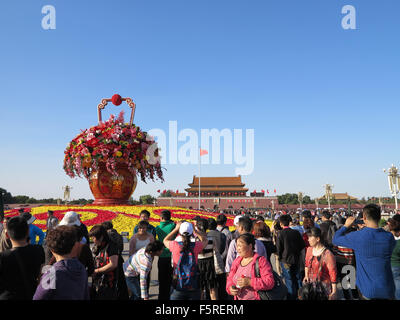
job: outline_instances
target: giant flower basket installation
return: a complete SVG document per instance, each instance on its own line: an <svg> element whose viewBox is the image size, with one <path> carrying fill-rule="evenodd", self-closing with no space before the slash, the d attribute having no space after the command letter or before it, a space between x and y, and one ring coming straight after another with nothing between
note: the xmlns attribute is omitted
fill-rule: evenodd
<svg viewBox="0 0 400 320"><path fill-rule="evenodd" d="M94 205L119 205L128 204L130 197L137 187L138 175L144 183L148 179L159 179L164 182L158 147L154 139L139 127L133 124L134 113L136 106L131 98L122 98L118 95L114 95L111 99L103 99L98 106L98 125L84 130L69 143L65 151L64 170L71 178L84 176L88 181L95 200ZM108 121L102 122L101 110L110 102L117 106L121 104L125 100L131 109L130 123L124 123L123 110L117 118L112 114Z"/></svg>

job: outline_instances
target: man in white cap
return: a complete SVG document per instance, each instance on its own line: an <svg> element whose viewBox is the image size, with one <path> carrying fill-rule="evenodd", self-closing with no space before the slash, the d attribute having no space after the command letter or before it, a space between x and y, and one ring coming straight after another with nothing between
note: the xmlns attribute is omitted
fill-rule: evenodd
<svg viewBox="0 0 400 320"><path fill-rule="evenodd" d="M89 240L88 231L85 225L80 221L79 216L75 211L68 211L60 222L59 225L65 225L72 226L74 225L79 227L80 228L83 235L83 244L88 243L89 245Z"/></svg>

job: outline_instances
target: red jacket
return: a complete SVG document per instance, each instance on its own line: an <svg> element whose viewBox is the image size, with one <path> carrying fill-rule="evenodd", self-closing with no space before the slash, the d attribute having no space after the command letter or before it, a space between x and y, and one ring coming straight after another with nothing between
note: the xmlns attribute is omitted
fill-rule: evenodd
<svg viewBox="0 0 400 320"><path fill-rule="evenodd" d="M254 253L253 259L251 263L252 265L251 286L255 291L264 290L271 290L275 284L271 265L264 256L260 256L256 253ZM227 279L226 290L229 295L230 293L230 287L234 285L233 278L242 260L242 257L238 256L233 262ZM260 277L261 278L257 278L255 274L255 264L257 257L260 257L259 261ZM256 295L259 301L259 296L256 291ZM235 295L234 299L237 300L237 298Z"/></svg>

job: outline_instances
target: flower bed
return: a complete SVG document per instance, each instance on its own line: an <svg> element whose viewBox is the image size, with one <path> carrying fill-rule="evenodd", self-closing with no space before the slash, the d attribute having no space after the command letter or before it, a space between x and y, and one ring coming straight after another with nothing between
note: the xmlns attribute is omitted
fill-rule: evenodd
<svg viewBox="0 0 400 320"><path fill-rule="evenodd" d="M156 227L160 222L160 215L163 210L167 209L171 211L173 221L184 220L191 220L196 216L200 216L204 218L216 218L219 213L212 213L176 207L131 206L95 206L91 205L81 206L60 206L54 205L52 206L43 206L32 208L29 212L37 218L34 223L44 231L46 230L47 210L53 210L56 217L61 220L67 211L76 211L80 216L82 221L90 230L92 226L110 220L113 224L115 229L119 232L127 232L131 235L134 227L138 222L140 213L143 209L150 211L150 218L149 223ZM19 214L17 210L6 210L4 216L9 217L17 216ZM226 215L228 220L227 225L232 231L234 215Z"/></svg>

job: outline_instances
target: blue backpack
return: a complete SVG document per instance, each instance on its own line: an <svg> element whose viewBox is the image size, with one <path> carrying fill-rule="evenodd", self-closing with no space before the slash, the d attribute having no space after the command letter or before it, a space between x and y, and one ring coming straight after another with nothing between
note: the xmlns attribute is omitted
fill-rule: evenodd
<svg viewBox="0 0 400 320"><path fill-rule="evenodd" d="M195 290L199 288L198 283L198 268L194 254L193 250L196 243L191 243L188 251L181 251L177 265L174 271L174 285L175 289L184 291L189 290ZM179 246L183 246L183 242L178 242Z"/></svg>

